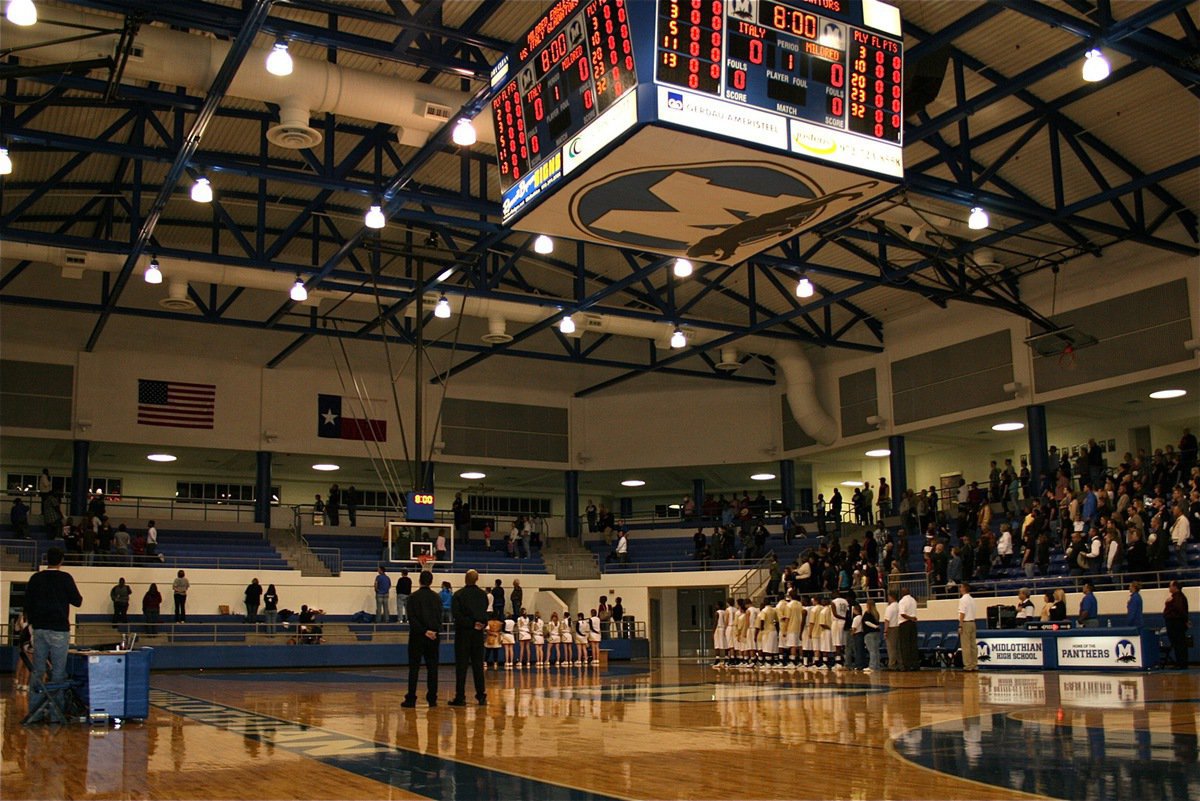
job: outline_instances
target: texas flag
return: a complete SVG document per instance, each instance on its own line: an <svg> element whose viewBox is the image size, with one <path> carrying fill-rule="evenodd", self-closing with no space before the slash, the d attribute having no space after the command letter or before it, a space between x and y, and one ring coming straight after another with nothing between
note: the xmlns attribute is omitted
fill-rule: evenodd
<svg viewBox="0 0 1200 801"><path fill-rule="evenodd" d="M343 397L336 395L318 394L318 436L324 438L385 442L387 437L385 420L367 419L343 415ZM353 408L354 400L346 400L346 408Z"/></svg>

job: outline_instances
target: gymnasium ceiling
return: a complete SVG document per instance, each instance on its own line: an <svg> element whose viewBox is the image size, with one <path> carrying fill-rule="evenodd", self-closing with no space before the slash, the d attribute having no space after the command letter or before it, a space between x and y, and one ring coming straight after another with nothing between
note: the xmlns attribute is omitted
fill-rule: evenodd
<svg viewBox="0 0 1200 801"><path fill-rule="evenodd" d="M701 265L690 279L674 279L670 262L654 254L561 242L549 257L532 252L532 235L500 227L494 148L481 142L468 150L451 144L449 131L458 116L471 117L489 100L488 70L549 4L540 2L369 0L191 0L182 3L141 0L36 1L42 26L82 11L125 35L131 55L151 27L229 41L233 54L209 86L127 77L117 49L109 62L56 61L10 45L13 25L2 23L0 134L16 166L0 183L0 324L6 340L44 331L81 349L151 347L188 354L200 347L264 366L328 364L340 339L358 359L381 359L381 341L411 344L418 269L428 290L453 299L503 299L540 309L538 322L506 322L512 343L487 344L485 319L430 320L433 372L502 375L535 365L491 358L498 353L538 361L539 377L561 377L580 395L646 375L762 383L770 379L769 359L732 372L716 369L718 353L699 344L667 353L623 336L562 337L554 325L563 314L581 310L735 336L751 332L839 352L877 351L887 344L888 323L932 304L969 303L1007 310L1040 332L1050 323L1021 299L1022 279L1127 242L1173 258L1196 258L1200 178L1200 41L1196 0L1006 0L900 0L908 71L942 78L936 96L905 121L905 184L882 200L732 267ZM309 149L287 149L266 141L265 131L280 122L280 105L227 92L247 47L269 48L280 36L289 39L293 55L405 82L423 83L467 100L427 139L375 120L313 113L310 124L324 139ZM148 286L140 278L148 255L157 255L165 274L184 260L254 271L263 280L192 280L173 309L163 308L168 285ZM61 266L11 256L17 242L111 255L117 266L72 277ZM1098 44L1112 63L1112 75L1100 84L1081 80L1083 53ZM386 229L366 230L362 214L381 196L390 215ZM205 205L188 199L192 180L202 174L211 179L216 199ZM299 273L319 303L294 304L285 291ZM969 232L964 221L976 203L991 212L988 229ZM814 298L799 301L793 290L802 271L817 285Z"/></svg>

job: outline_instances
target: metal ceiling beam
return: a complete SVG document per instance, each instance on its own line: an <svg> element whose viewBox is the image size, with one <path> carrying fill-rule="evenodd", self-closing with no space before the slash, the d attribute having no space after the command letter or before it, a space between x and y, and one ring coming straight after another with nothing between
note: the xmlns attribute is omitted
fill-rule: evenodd
<svg viewBox="0 0 1200 801"><path fill-rule="evenodd" d="M208 92L204 106L193 122L185 143L173 161L157 196L148 211L121 270L116 279L102 311L85 346L86 352L92 352L132 273L134 267L151 238L167 202L190 160L199 148L201 141L241 63L266 19L276 0L254 0L247 12L245 21L226 56Z"/></svg>

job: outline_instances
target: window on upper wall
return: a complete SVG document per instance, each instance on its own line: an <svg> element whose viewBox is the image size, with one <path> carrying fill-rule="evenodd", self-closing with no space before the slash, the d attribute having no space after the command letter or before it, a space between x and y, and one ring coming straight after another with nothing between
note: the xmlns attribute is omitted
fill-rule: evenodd
<svg viewBox="0 0 1200 801"><path fill-rule="evenodd" d="M467 500L473 516L522 515L532 514L542 517L550 516L552 507L551 499L547 498L513 497L486 495L468 495Z"/></svg>
<svg viewBox="0 0 1200 801"><path fill-rule="evenodd" d="M38 474L24 474L8 473L6 477L6 486L9 493L36 492L39 478ZM120 497L122 493L122 478L92 477L89 481L89 489L91 494L103 493L107 497ZM51 476L52 490L61 497L68 497L72 488L72 481L70 477L58 476Z"/></svg>
<svg viewBox="0 0 1200 801"><path fill-rule="evenodd" d="M175 497L177 503L226 503L253 502L255 498L255 487L251 484L236 484L190 481L177 481ZM271 505L280 505L281 492L279 486L273 486L269 489L271 493Z"/></svg>

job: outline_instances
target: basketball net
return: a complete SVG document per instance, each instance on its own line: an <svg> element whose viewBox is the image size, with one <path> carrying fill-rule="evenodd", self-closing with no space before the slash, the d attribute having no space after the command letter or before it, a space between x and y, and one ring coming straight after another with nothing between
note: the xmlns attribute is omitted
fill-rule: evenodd
<svg viewBox="0 0 1200 801"><path fill-rule="evenodd" d="M431 573L432 568L428 567L428 563L434 561L434 557L432 555L423 553L417 556L417 560L421 571L430 571Z"/></svg>

